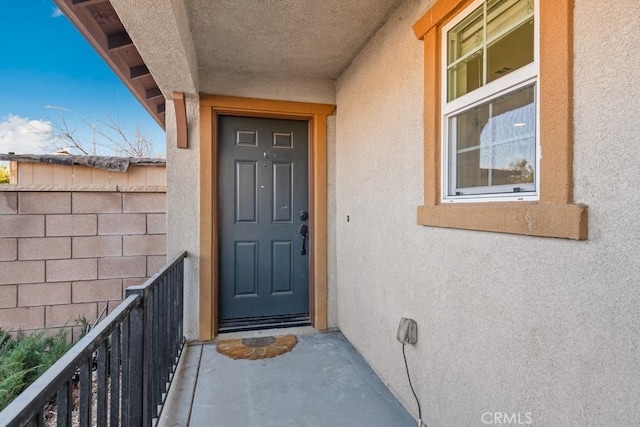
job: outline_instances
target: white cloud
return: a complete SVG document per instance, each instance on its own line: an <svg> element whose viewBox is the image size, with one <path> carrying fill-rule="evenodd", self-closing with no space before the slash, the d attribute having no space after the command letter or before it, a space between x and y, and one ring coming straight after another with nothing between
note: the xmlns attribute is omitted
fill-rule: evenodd
<svg viewBox="0 0 640 427"><path fill-rule="evenodd" d="M14 152L17 154L40 154L50 152L46 148L52 145L49 139L51 128L51 122L43 120L32 120L14 115L10 115L0 119L0 153Z"/></svg>
<svg viewBox="0 0 640 427"><path fill-rule="evenodd" d="M56 18L62 16L63 16L63 12L57 7L53 7L52 15L51 16L52 18Z"/></svg>

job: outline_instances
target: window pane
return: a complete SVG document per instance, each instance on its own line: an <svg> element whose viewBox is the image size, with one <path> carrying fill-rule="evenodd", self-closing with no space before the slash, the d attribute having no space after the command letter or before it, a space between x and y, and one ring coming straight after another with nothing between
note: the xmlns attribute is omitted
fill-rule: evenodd
<svg viewBox="0 0 640 427"><path fill-rule="evenodd" d="M482 86L483 82L483 58L482 49L465 59L448 70L448 102Z"/></svg>
<svg viewBox="0 0 640 427"><path fill-rule="evenodd" d="M535 125L535 86L529 86L498 98L449 119L450 127L450 137L454 139L450 145L455 152L454 158L456 163L449 167L455 167L455 183L451 182L449 186L451 195L458 189L475 188L477 193L486 192L476 187L488 187L508 184L509 188L496 188L494 192L511 192L516 187L521 187L524 183L526 188L532 191L535 180L536 150Z"/></svg>
<svg viewBox="0 0 640 427"><path fill-rule="evenodd" d="M483 29L483 7L480 7L470 14L469 16L459 23L447 33L448 41L448 63L449 65L470 52L478 48L484 44Z"/></svg>
<svg viewBox="0 0 640 427"><path fill-rule="evenodd" d="M456 159L457 163L456 176L458 184L456 188L460 189L478 187L484 187L488 185L488 171L479 167L480 150L473 150L471 151L457 154Z"/></svg>
<svg viewBox="0 0 640 427"><path fill-rule="evenodd" d="M513 184L529 184L534 182L535 170L535 94L534 87L528 87L497 99L492 104L492 115L481 139L481 167L492 170L492 185Z"/></svg>
<svg viewBox="0 0 640 427"><path fill-rule="evenodd" d="M533 19L529 19L488 46L487 51L487 82L490 82L534 61L534 30Z"/></svg>
<svg viewBox="0 0 640 427"><path fill-rule="evenodd" d="M456 131L458 140L457 149L460 150L480 147L480 137L482 131L489 119L489 110L488 105L485 104L471 109L457 117L456 123L457 127Z"/></svg>
<svg viewBox="0 0 640 427"><path fill-rule="evenodd" d="M533 0L489 0L487 4L487 40L490 41L508 28L526 19L526 17L532 14L534 7Z"/></svg>

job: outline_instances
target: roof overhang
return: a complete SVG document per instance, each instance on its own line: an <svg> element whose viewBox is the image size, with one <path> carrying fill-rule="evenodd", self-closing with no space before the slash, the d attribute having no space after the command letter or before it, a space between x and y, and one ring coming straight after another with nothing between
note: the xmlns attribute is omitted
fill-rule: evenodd
<svg viewBox="0 0 640 427"><path fill-rule="evenodd" d="M54 0L60 9L72 22L85 37L158 123L164 128L165 116L165 100L162 93L113 7L108 0Z"/></svg>
<svg viewBox="0 0 640 427"><path fill-rule="evenodd" d="M266 81L282 84L289 82L315 82L333 88L333 82L341 75L402 0L239 0L54 0L159 123L164 124L165 99L171 99L175 91L195 96L202 92L210 92L211 80L231 77L236 87L246 87L246 82L262 84ZM247 96L235 93L226 81L215 86L227 89L224 95Z"/></svg>

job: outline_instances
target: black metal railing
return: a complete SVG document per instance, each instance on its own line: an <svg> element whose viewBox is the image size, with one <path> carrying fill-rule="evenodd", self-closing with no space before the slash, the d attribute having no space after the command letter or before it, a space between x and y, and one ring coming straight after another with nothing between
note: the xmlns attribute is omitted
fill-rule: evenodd
<svg viewBox="0 0 640 427"><path fill-rule="evenodd" d="M0 413L0 426L44 426L45 418L57 416L57 426L137 426L151 426L154 419L160 416L165 397L184 346L183 316L184 258L188 255L183 251L142 285L126 288L126 299L39 378Z"/></svg>

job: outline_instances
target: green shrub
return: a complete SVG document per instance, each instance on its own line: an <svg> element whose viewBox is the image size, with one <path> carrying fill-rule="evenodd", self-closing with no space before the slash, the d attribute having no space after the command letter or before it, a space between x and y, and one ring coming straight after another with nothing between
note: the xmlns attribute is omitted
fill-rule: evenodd
<svg viewBox="0 0 640 427"><path fill-rule="evenodd" d="M0 165L0 184L6 184L10 182L10 172L8 167L4 165Z"/></svg>
<svg viewBox="0 0 640 427"><path fill-rule="evenodd" d="M71 347L66 329L61 330L52 335L43 331L29 335L18 333L15 337L0 329L0 411L7 405L61 357Z"/></svg>

